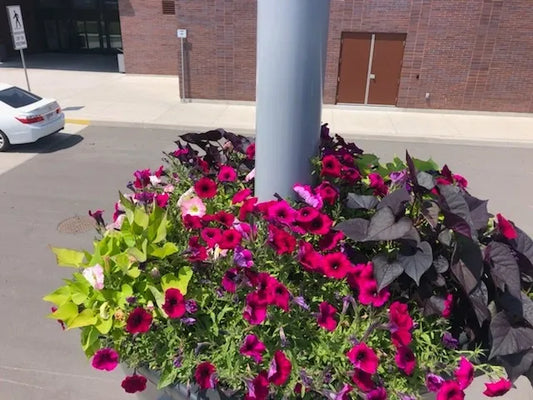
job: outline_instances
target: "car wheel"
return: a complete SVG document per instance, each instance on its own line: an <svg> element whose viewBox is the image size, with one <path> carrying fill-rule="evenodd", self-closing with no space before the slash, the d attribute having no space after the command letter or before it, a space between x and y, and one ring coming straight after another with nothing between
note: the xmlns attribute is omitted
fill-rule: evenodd
<svg viewBox="0 0 533 400"><path fill-rule="evenodd" d="M0 131L0 152L3 152L10 148L10 143L8 137L3 133L5 132Z"/></svg>

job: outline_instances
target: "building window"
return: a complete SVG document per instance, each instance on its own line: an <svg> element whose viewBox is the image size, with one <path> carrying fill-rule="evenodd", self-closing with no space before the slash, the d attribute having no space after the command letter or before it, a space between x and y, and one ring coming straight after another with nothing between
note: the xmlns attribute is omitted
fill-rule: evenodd
<svg viewBox="0 0 533 400"><path fill-rule="evenodd" d="M162 11L164 15L175 15L175 1L173 0L162 0Z"/></svg>

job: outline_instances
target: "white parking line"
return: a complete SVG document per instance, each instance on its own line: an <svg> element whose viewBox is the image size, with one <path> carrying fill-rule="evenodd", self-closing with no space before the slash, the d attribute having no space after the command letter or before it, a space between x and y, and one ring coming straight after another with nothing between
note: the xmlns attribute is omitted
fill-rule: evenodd
<svg viewBox="0 0 533 400"><path fill-rule="evenodd" d="M20 165L34 157L39 153L38 151L34 152L20 152L16 150L20 147L18 145L13 147L6 152L0 154L0 175ZM63 134L75 134L77 133L86 127L85 125L71 124L66 124L65 129L60 132Z"/></svg>

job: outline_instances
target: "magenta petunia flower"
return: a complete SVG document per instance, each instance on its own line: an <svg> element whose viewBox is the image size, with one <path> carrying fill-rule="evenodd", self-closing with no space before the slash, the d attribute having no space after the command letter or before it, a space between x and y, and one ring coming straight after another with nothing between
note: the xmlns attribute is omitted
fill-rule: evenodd
<svg viewBox="0 0 533 400"><path fill-rule="evenodd" d="M384 182L383 178L377 173L370 173L368 176L370 182L369 186L374 189L374 195L379 196L385 196L388 192L388 188Z"/></svg>
<svg viewBox="0 0 533 400"><path fill-rule="evenodd" d="M247 216L251 213L255 211L255 205L258 201L257 198L253 197L244 201L240 208L239 213L239 219L242 221L246 220Z"/></svg>
<svg viewBox="0 0 533 400"><path fill-rule="evenodd" d="M339 241L343 239L344 238L344 234L340 231L336 231L330 230L327 234L321 237L318 243L318 245L321 251L330 251L337 247Z"/></svg>
<svg viewBox="0 0 533 400"><path fill-rule="evenodd" d="M282 309L286 312L288 312L289 308L290 294L287 288L281 283L276 281L272 297L271 304L272 304Z"/></svg>
<svg viewBox="0 0 533 400"><path fill-rule="evenodd" d="M246 148L245 152L249 160L253 160L255 156L256 147L256 143L252 143Z"/></svg>
<svg viewBox="0 0 533 400"><path fill-rule="evenodd" d="M428 390L432 392L438 392L441 387L445 381L444 378L441 377L437 375L430 373L428 373L425 380L425 384Z"/></svg>
<svg viewBox="0 0 533 400"><path fill-rule="evenodd" d="M250 292L246 297L246 303L245 308L243 312L243 318L253 325L258 325L262 323L266 318L267 308L267 303L261 298L257 292Z"/></svg>
<svg viewBox="0 0 533 400"><path fill-rule="evenodd" d="M221 250L222 249L233 249L238 246L241 242L242 236L237 230L233 229L228 229L223 231L220 239L218 243Z"/></svg>
<svg viewBox="0 0 533 400"><path fill-rule="evenodd" d="M366 372L360 369L356 368L352 376L352 381L362 392L367 393L373 390L376 386L372 378L372 374Z"/></svg>
<svg viewBox="0 0 533 400"><path fill-rule="evenodd" d="M341 174L341 168L342 166L339 160L333 155L325 155L322 160L322 166L321 175L324 176L339 177Z"/></svg>
<svg viewBox="0 0 533 400"><path fill-rule="evenodd" d="M114 349L110 348L104 348L97 351L93 357L92 364L93 368L100 370L112 371L117 367L119 359L119 355Z"/></svg>
<svg viewBox="0 0 533 400"><path fill-rule="evenodd" d="M398 348L400 347L407 346L411 343L412 339L411 330L413 327L413 321L408 312L408 307L405 303L395 302L391 304L389 311L389 328L391 332L391 338L394 346Z"/></svg>
<svg viewBox="0 0 533 400"><path fill-rule="evenodd" d="M339 194L337 189L330 183L326 181L323 181L319 186L315 188L315 190L320 196L326 204L327 203L333 205L338 197Z"/></svg>
<svg viewBox="0 0 533 400"><path fill-rule="evenodd" d="M141 307L137 307L130 313L127 320L126 329L129 333L133 334L138 333L143 333L148 331L152 322L152 315Z"/></svg>
<svg viewBox="0 0 533 400"><path fill-rule="evenodd" d="M446 297L446 299L444 301L444 308L442 312L442 317L447 318L449 318L451 315L453 303L453 296L452 294L448 294Z"/></svg>
<svg viewBox="0 0 533 400"><path fill-rule="evenodd" d="M474 367L470 361L463 356L462 356L459 362L459 366L455 371L455 376L458 384L461 390L465 389L472 383L474 376Z"/></svg>
<svg viewBox="0 0 533 400"><path fill-rule="evenodd" d="M237 268L231 268L229 269L228 269L223 277L222 282L222 286L227 292L234 293L236 292L237 284L239 283L239 279L238 272Z"/></svg>
<svg viewBox="0 0 533 400"><path fill-rule="evenodd" d="M269 243L274 249L278 255L286 254L290 254L295 250L296 246L296 239L290 234L284 230L276 227L272 224L268 226L269 232Z"/></svg>
<svg viewBox="0 0 533 400"><path fill-rule="evenodd" d="M468 181L462 176L458 174L452 174L453 178L459 187L466 189L468 185Z"/></svg>
<svg viewBox="0 0 533 400"><path fill-rule="evenodd" d="M318 325L327 330L332 331L336 329L337 323L336 319L334 317L337 312L336 308L327 302L322 302L319 306L319 313L317 317L317 321Z"/></svg>
<svg viewBox="0 0 533 400"><path fill-rule="evenodd" d="M315 251L311 243L302 241L299 243L298 256L298 260L304 269L310 272L321 272L323 263L323 256L319 252Z"/></svg>
<svg viewBox="0 0 533 400"><path fill-rule="evenodd" d="M344 384L343 388L337 393L335 395L334 400L349 400L350 398L349 394L353 389L350 385L346 384Z"/></svg>
<svg viewBox="0 0 533 400"><path fill-rule="evenodd" d="M235 194L232 199L232 204L235 204L240 203L244 201L250 196L252 192L251 189L246 188L241 190L236 193Z"/></svg>
<svg viewBox="0 0 533 400"><path fill-rule="evenodd" d="M390 294L387 288L385 288L378 292L377 289L377 284L375 280L366 280L364 284L360 286L359 290L360 290L359 294L358 299L361 304L368 305L372 304L375 307L380 307L384 305L388 301Z"/></svg>
<svg viewBox="0 0 533 400"><path fill-rule="evenodd" d="M292 369L292 365L289 359L285 355L282 351L278 350L274 353L274 358L272 359L268 373L268 377L269 381L275 385L280 386L284 384L288 379L290 375Z"/></svg>
<svg viewBox="0 0 533 400"><path fill-rule="evenodd" d="M275 221L286 225L290 225L294 221L296 214L295 210L285 201L283 200L272 203L269 208L268 206L267 213L267 218L271 221Z"/></svg>
<svg viewBox="0 0 533 400"><path fill-rule="evenodd" d="M93 218L96 222L97 224L101 226L105 226L105 223L103 217L103 210L97 210L93 212L90 209L88 212L89 216Z"/></svg>
<svg viewBox="0 0 533 400"><path fill-rule="evenodd" d="M364 343L361 342L353 347L348 351L346 355L355 368L361 369L361 370L370 374L376 373L378 365L378 358L374 351Z"/></svg>
<svg viewBox="0 0 533 400"><path fill-rule="evenodd" d="M155 196L155 199L157 206L161 208L165 208L167 206L169 198L169 194L167 193L163 193Z"/></svg>
<svg viewBox="0 0 533 400"><path fill-rule="evenodd" d="M296 217L296 221L300 223L301 224L306 225L312 221L314 219L320 215L318 214L320 214L318 210L312 207L304 207L298 210L297 209Z"/></svg>
<svg viewBox="0 0 533 400"><path fill-rule="evenodd" d="M498 229L503 236L509 240L516 239L518 235L512 223L505 219L502 215L498 213L496 217L497 217L497 225Z"/></svg>
<svg viewBox="0 0 533 400"><path fill-rule="evenodd" d="M366 400L386 400L387 398L387 393L385 388L383 387L379 387L367 393L366 398Z"/></svg>
<svg viewBox="0 0 533 400"><path fill-rule="evenodd" d="M215 214L214 215L214 220L225 226L229 228L230 227L232 226L235 220L235 216L232 214L225 211L220 211Z"/></svg>
<svg viewBox="0 0 533 400"><path fill-rule="evenodd" d="M488 397L496 397L501 396L508 392L512 388L512 383L509 379L501 378L498 382L485 383L486 389L483 394Z"/></svg>
<svg viewBox="0 0 533 400"><path fill-rule="evenodd" d="M222 237L222 233L220 229L218 228L207 227L207 228L202 229L201 233L200 234L202 238L210 248L212 248L217 244L219 243Z"/></svg>
<svg viewBox="0 0 533 400"><path fill-rule="evenodd" d="M465 394L463 390L462 390L457 382L453 381L445 381L437 392L436 400L464 400Z"/></svg>
<svg viewBox="0 0 533 400"><path fill-rule="evenodd" d="M214 365L208 362L201 362L197 367L194 374L196 382L201 389L213 389L217 382L216 373L216 369Z"/></svg>
<svg viewBox="0 0 533 400"><path fill-rule="evenodd" d="M261 363L263 359L262 356L266 349L266 347L263 342L259 340L259 338L255 335L251 334L246 336L243 344L240 348L240 353L244 355L248 356L254 359L257 363Z"/></svg>
<svg viewBox="0 0 533 400"><path fill-rule="evenodd" d="M262 371L251 381L247 382L248 389L248 393L245 395L244 400L267 400L269 393L269 383L267 373L266 371Z"/></svg>
<svg viewBox="0 0 533 400"><path fill-rule="evenodd" d="M349 167L344 167L344 165L341 169L341 177L346 183L350 184L354 184L361 179L361 175L359 171L355 168Z"/></svg>
<svg viewBox="0 0 533 400"><path fill-rule="evenodd" d="M341 279L345 278L348 272L350 272L352 265L345 254L340 252L336 252L323 255L323 271L326 276L332 278L337 279Z"/></svg>
<svg viewBox="0 0 533 400"><path fill-rule="evenodd" d="M168 316L168 317L173 319L182 317L186 313L185 301L183 296L180 290L176 288L170 288L165 291L165 302L162 306L163 309Z"/></svg>
<svg viewBox="0 0 533 400"><path fill-rule="evenodd" d="M186 229L201 229L202 227L202 220L199 216L195 216L187 214L182 216L182 220L183 224Z"/></svg>
<svg viewBox="0 0 533 400"><path fill-rule="evenodd" d="M347 282L352 289L356 290L360 290L360 286L361 288L366 282L374 279L373 274L373 264L370 262L366 264L358 264L352 267L350 271L347 275Z"/></svg>
<svg viewBox="0 0 533 400"><path fill-rule="evenodd" d="M403 371L407 375L412 375L413 372L416 366L416 359L414 353L408 346L398 347L395 358L395 362L398 368Z"/></svg>
<svg viewBox="0 0 533 400"><path fill-rule="evenodd" d="M217 186L215 182L207 177L203 177L197 181L194 185L194 189L199 198L211 198L215 196L217 192Z"/></svg>
<svg viewBox="0 0 533 400"><path fill-rule="evenodd" d="M255 278L254 286L256 286L258 295L261 300L267 304L273 304L274 296L274 292L278 283L276 279L266 272L262 272L257 274Z"/></svg>
<svg viewBox="0 0 533 400"><path fill-rule="evenodd" d="M305 226L310 233L317 235L324 235L329 232L333 222L327 215L323 214L319 214L319 215L309 222Z"/></svg>
<svg viewBox="0 0 533 400"><path fill-rule="evenodd" d="M236 180L237 179L237 175L235 169L230 166L224 165L220 167L220 170L217 177L220 182L232 182Z"/></svg>
<svg viewBox="0 0 533 400"><path fill-rule="evenodd" d="M150 184L150 177L151 173L150 169L146 169L142 170L139 170L135 171L133 175L134 175L135 179L134 184L135 188L140 189L145 187Z"/></svg>
<svg viewBox="0 0 533 400"><path fill-rule="evenodd" d="M132 393L141 392L146 389L146 384L147 380L144 376L135 374L130 376L125 377L120 386L128 393Z"/></svg>

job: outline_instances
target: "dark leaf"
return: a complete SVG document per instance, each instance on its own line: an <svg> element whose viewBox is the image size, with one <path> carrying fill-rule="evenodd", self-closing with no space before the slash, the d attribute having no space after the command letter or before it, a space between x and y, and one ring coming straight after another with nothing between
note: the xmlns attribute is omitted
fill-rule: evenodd
<svg viewBox="0 0 533 400"><path fill-rule="evenodd" d="M492 242L489 246L488 252L491 260L492 265L490 271L495 284L500 290L504 291L506 287L510 294L520 300L521 287L519 267L509 247L503 243L499 242Z"/></svg>
<svg viewBox="0 0 533 400"><path fill-rule="evenodd" d="M446 258L442 256L438 256L436 260L433 261L433 265L437 273L443 273L447 271L449 267L449 263L447 259Z"/></svg>
<svg viewBox="0 0 533 400"><path fill-rule="evenodd" d="M420 243L420 236L417 230L413 225L411 228L400 240L405 242L409 244L412 247L417 247Z"/></svg>
<svg viewBox="0 0 533 400"><path fill-rule="evenodd" d="M384 207L376 212L376 214L372 217L368 226L367 236L364 241L393 240L399 239L408 232L412 226L411 218L403 217L396 221L392 210L388 207Z"/></svg>
<svg viewBox="0 0 533 400"><path fill-rule="evenodd" d="M462 260L458 260L456 263L451 265L452 272L463 288L467 294L470 294L478 284L479 280L475 278L470 270L464 263Z"/></svg>
<svg viewBox="0 0 533 400"><path fill-rule="evenodd" d="M369 225L369 221L365 219L359 218L355 218L353 219L347 220L335 225L334 229L342 232L351 239L355 241L364 241L367 236L367 233Z"/></svg>
<svg viewBox="0 0 533 400"><path fill-rule="evenodd" d="M530 368L533 363L533 349L529 349L518 353L502 356L499 357L505 369L509 379L513 382L530 369Z"/></svg>
<svg viewBox="0 0 533 400"><path fill-rule="evenodd" d="M442 169L441 171L441 175L447 179L450 183L454 181L453 175L452 174L447 165L445 164Z"/></svg>
<svg viewBox="0 0 533 400"><path fill-rule="evenodd" d="M440 287L444 287L446 284L446 279L440 274L435 274L435 278L431 281L435 286Z"/></svg>
<svg viewBox="0 0 533 400"><path fill-rule="evenodd" d="M217 141L221 139L224 131L223 129L215 129L217 130L212 130L199 134L202 140L215 141Z"/></svg>
<svg viewBox="0 0 533 400"><path fill-rule="evenodd" d="M347 198L347 207L351 209L372 209L378 204L378 200L375 196L369 195L361 195L353 193L348 193Z"/></svg>
<svg viewBox="0 0 533 400"><path fill-rule="evenodd" d="M398 189L384 197L381 201L377 206L378 210L383 208L387 206L391 208L394 214L394 215L398 215L402 213L405 208L405 203L409 202L411 201L411 197L409 193L404 187Z"/></svg>
<svg viewBox="0 0 533 400"><path fill-rule="evenodd" d="M444 225L448 228L460 234L469 238L472 238L472 231L471 227L464 219L457 215L447 210L442 210L442 214L444 215Z"/></svg>
<svg viewBox="0 0 533 400"><path fill-rule="evenodd" d="M513 248L525 258L524 262L529 262L530 268L523 268L529 270L533 269L533 240L523 231L515 226L515 230L517 234L517 238L510 241Z"/></svg>
<svg viewBox="0 0 533 400"><path fill-rule="evenodd" d="M236 151L243 152L244 152L250 143L249 139L241 135L237 135L231 132L224 131L223 136L226 140L230 141Z"/></svg>
<svg viewBox="0 0 533 400"><path fill-rule="evenodd" d="M440 205L445 217L445 224L452 229L458 224L460 220L464 220L470 228L472 236L477 237L468 205L460 188L452 185L438 185L440 196ZM446 218L451 222L446 223ZM458 218L453 218L453 216L460 217Z"/></svg>
<svg viewBox="0 0 533 400"><path fill-rule="evenodd" d="M481 281L472 293L470 293L469 298L473 306L479 324L481 327L484 321L490 318L490 313L488 307L488 291L485 283Z"/></svg>
<svg viewBox="0 0 533 400"><path fill-rule="evenodd" d="M507 319L505 312L501 311L492 320L490 326L490 332L492 340L492 347L489 359L490 359L496 356L502 356L509 355L530 349L533 345L533 329L520 326L512 326Z"/></svg>
<svg viewBox="0 0 533 400"><path fill-rule="evenodd" d="M432 296L426 300L424 304L423 315L427 317L428 316L436 315L440 316L444 310L445 308L444 299L440 297L436 296Z"/></svg>
<svg viewBox="0 0 533 400"><path fill-rule="evenodd" d="M517 298L513 296L507 292L506 292L497 298L498 305L505 311L507 316L510 323L518 323L523 321L524 315L524 306L522 298Z"/></svg>
<svg viewBox="0 0 533 400"><path fill-rule="evenodd" d="M431 267L433 259L431 245L427 242L421 242L416 251L413 255L407 256L401 254L397 257L404 270L419 286L420 279L423 274Z"/></svg>
<svg viewBox="0 0 533 400"><path fill-rule="evenodd" d="M467 204L469 208L473 224L474 229L477 230L483 229L487 227L489 219L491 216L487 210L487 206L488 200L481 200L474 197L466 193L465 193L464 197Z"/></svg>
<svg viewBox="0 0 533 400"><path fill-rule="evenodd" d="M389 262L387 255L380 254L372 259L373 264L374 278L376 279L378 286L378 292L382 289L387 286L403 273L404 269L400 263L396 261Z"/></svg>
<svg viewBox="0 0 533 400"><path fill-rule="evenodd" d="M522 293L521 292L521 296L523 311L523 317L532 327L533 325L533 302L526 294Z"/></svg>
<svg viewBox="0 0 533 400"><path fill-rule="evenodd" d="M419 186L417 178L417 172L412 159L409 154L407 150L406 152L406 161L408 168L409 176L412 183L415 189Z"/></svg>
<svg viewBox="0 0 533 400"><path fill-rule="evenodd" d="M202 139L201 138L200 134L196 133L188 133L186 134L178 136L184 141L188 143L194 144L204 149L208 142Z"/></svg>
<svg viewBox="0 0 533 400"><path fill-rule="evenodd" d="M435 186L435 182L434 177L430 174L426 172L420 172L417 174L417 178L418 184L428 190L432 190Z"/></svg>
<svg viewBox="0 0 533 400"><path fill-rule="evenodd" d="M455 234L457 246L456 251L456 255L463 261L472 274L477 280L481 279L483 272L484 268L483 257L478 243L471 239L467 237L460 235Z"/></svg>
<svg viewBox="0 0 533 400"><path fill-rule="evenodd" d="M421 210L424 217L433 228L434 228L438 225L439 221L438 221L440 209L438 205L434 202L425 200L427 201L424 201L422 206L422 210Z"/></svg>

